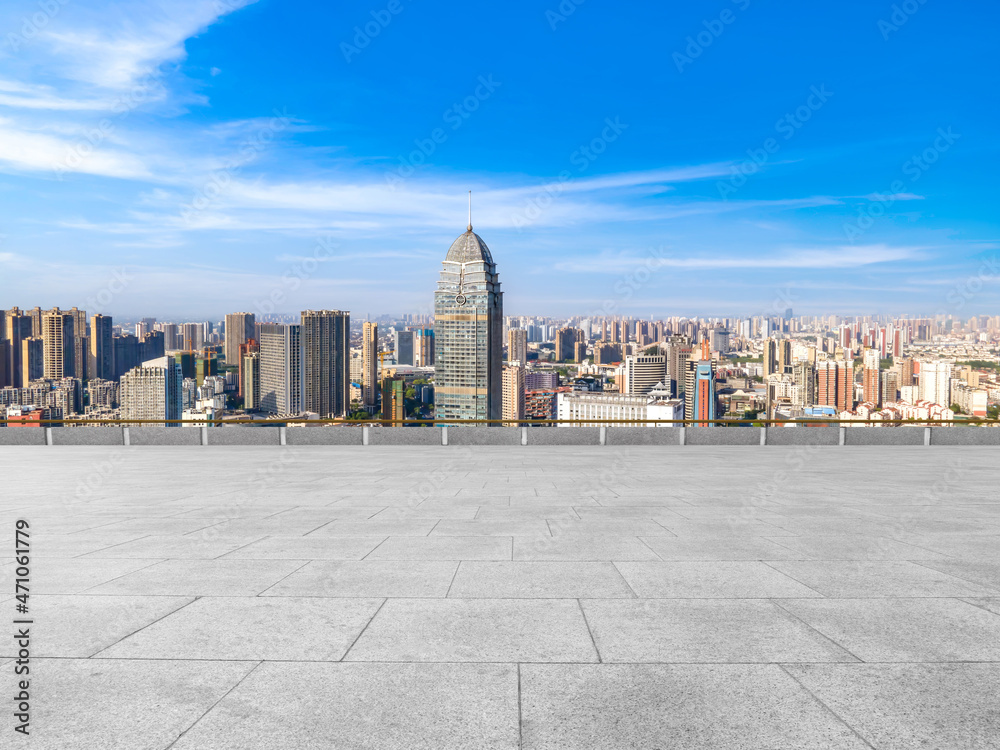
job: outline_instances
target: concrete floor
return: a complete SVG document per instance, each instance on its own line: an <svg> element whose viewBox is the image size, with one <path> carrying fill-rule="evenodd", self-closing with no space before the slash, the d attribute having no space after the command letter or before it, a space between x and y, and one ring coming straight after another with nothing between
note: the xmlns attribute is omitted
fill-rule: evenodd
<svg viewBox="0 0 1000 750"><path fill-rule="evenodd" d="M996 447L703 447L516 447L416 447L86 447L2 448L0 599L8 628L13 617L13 526L18 517L31 523L32 735L26 746L42 748L379 748L614 749L996 748L1000 730L1000 498ZM11 638L0 647L4 695L14 688ZM1 733L10 738L13 721L7 709Z"/></svg>

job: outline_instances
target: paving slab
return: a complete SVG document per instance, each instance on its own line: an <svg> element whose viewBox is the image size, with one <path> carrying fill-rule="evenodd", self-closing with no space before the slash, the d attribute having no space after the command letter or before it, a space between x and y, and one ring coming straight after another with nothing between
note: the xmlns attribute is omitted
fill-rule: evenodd
<svg viewBox="0 0 1000 750"><path fill-rule="evenodd" d="M430 536L457 536L462 537L483 535L484 536L500 536L529 535L550 536L550 531L545 519L502 519L500 520L443 520L433 527Z"/></svg>
<svg viewBox="0 0 1000 750"><path fill-rule="evenodd" d="M44 595L81 593L88 589L127 574L162 561L161 559L128 560L77 558L57 558L45 556L37 556L32 560L30 589L33 594ZM10 564L0 566L0 591L13 593L16 566Z"/></svg>
<svg viewBox="0 0 1000 750"><path fill-rule="evenodd" d="M254 668L255 663L239 662L153 661L123 661L80 659L39 659L33 662L34 685L32 718L34 737L24 746L37 746L52 750L78 750L82 748L100 748L104 750L142 750L167 747L194 724Z"/></svg>
<svg viewBox="0 0 1000 750"><path fill-rule="evenodd" d="M918 545L887 537L872 536L831 535L830 536L772 537L774 542L807 558L826 560L939 560L945 558L943 554Z"/></svg>
<svg viewBox="0 0 1000 750"><path fill-rule="evenodd" d="M279 599L260 597L203 597L176 614L162 619L99 653L97 658L325 661L340 660L381 605L383 599L341 599L319 598Z"/></svg>
<svg viewBox="0 0 1000 750"><path fill-rule="evenodd" d="M962 597L988 594L992 589L971 583L958 577L937 571L925 566L907 561L824 561L770 561L770 566L827 597L842 598L873 597Z"/></svg>
<svg viewBox="0 0 1000 750"><path fill-rule="evenodd" d="M352 536L416 536L423 537L428 535L438 522L430 518L421 519L391 520L365 520L359 521L337 520L316 529L307 535L313 537Z"/></svg>
<svg viewBox="0 0 1000 750"><path fill-rule="evenodd" d="M386 750L391 747L417 750L519 750L518 681L516 665L474 664L291 664L265 663L198 722L173 748L177 750L242 750L253 747L310 748L350 748L354 750Z"/></svg>
<svg viewBox="0 0 1000 750"><path fill-rule="evenodd" d="M191 603L194 599L187 597L126 596L117 597L74 595L33 595L29 597L30 616L35 622L33 632L37 635L31 646L31 656L46 657L88 657ZM0 656L16 656L16 645L11 637L0 648Z"/></svg>
<svg viewBox="0 0 1000 750"><path fill-rule="evenodd" d="M243 559L266 560L284 559L289 560L360 560L386 540L386 536L375 536L353 537L346 536L324 537L284 537L276 536L258 540L240 547L224 556L228 560Z"/></svg>
<svg viewBox="0 0 1000 750"><path fill-rule="evenodd" d="M389 599L345 657L345 661L532 662L597 662L597 654L577 601L561 599L538 600L518 599Z"/></svg>
<svg viewBox="0 0 1000 750"><path fill-rule="evenodd" d="M460 565L447 596L453 598L519 598L530 599L581 598L634 598L634 594L614 565L609 562L476 562L464 561Z"/></svg>
<svg viewBox="0 0 1000 750"><path fill-rule="evenodd" d="M473 560L510 560L512 555L512 542L510 537L475 536L471 537L444 536L432 537L390 537L372 551L366 559L377 560L429 560L450 561Z"/></svg>
<svg viewBox="0 0 1000 750"><path fill-rule="evenodd" d="M722 538L714 536L689 537L679 538L653 537L641 539L660 558L666 561L706 561L771 560L798 559L804 557L803 553L797 552L779 544L775 540L756 537Z"/></svg>
<svg viewBox="0 0 1000 750"><path fill-rule="evenodd" d="M640 539L630 536L588 536L567 535L556 537L513 537L513 560L556 561L660 560L655 552Z"/></svg>
<svg viewBox="0 0 1000 750"><path fill-rule="evenodd" d="M264 592L261 596L302 597L445 597L455 575L459 563L447 561L405 561L365 560L348 562L314 561L290 575Z"/></svg>
<svg viewBox="0 0 1000 750"><path fill-rule="evenodd" d="M852 664L848 665L787 665L787 671L834 713L853 728L874 747L880 750L912 750L916 748L946 748L950 750L986 750L996 747L999 723L995 697L1000 694L1000 664L926 664L874 665Z"/></svg>
<svg viewBox="0 0 1000 750"><path fill-rule="evenodd" d="M856 661L855 657L768 600L655 599L614 601L595 599L581 602L602 661L652 663L689 662L759 663Z"/></svg>
<svg viewBox="0 0 1000 750"><path fill-rule="evenodd" d="M776 665L557 665L531 664L521 666L522 733L524 750L632 750L666 748L673 750L765 749L770 750L870 750L869 746Z"/></svg>
<svg viewBox="0 0 1000 750"><path fill-rule="evenodd" d="M237 541L202 536L200 531L193 535L147 536L135 541L123 543L82 555L78 560L163 558L176 559L213 559L225 555L261 538L261 534Z"/></svg>
<svg viewBox="0 0 1000 750"><path fill-rule="evenodd" d="M668 562L617 562L617 568L639 598L708 598L749 599L821 596L813 589L759 561L714 561L708 562L672 561Z"/></svg>
<svg viewBox="0 0 1000 750"><path fill-rule="evenodd" d="M780 606L843 647L863 661L896 662L1000 661L1000 617L966 602L955 599L845 599L781 600Z"/></svg>
<svg viewBox="0 0 1000 750"><path fill-rule="evenodd" d="M305 564L302 560L227 560L170 560L147 567L91 589L88 593L101 594L177 596L256 596Z"/></svg>
<svg viewBox="0 0 1000 750"><path fill-rule="evenodd" d="M674 532L653 520L640 518L618 518L588 519L578 520L570 518L550 520L548 524L552 536L581 536L585 537L606 536L652 537L657 536L675 537Z"/></svg>

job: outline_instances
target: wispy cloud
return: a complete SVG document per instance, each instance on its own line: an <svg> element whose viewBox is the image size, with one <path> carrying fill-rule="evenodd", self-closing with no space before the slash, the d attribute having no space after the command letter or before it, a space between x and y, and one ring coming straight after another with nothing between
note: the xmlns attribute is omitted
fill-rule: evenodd
<svg viewBox="0 0 1000 750"><path fill-rule="evenodd" d="M846 269L919 258L925 248L903 247L891 247L884 245L861 247L848 246L829 249L806 248L802 249L788 249L769 256L756 255L696 257L682 256L655 248L644 255L623 252L606 253L594 258L567 261L554 264L554 270L577 273L620 273L638 265L688 271L754 269L758 270L775 269Z"/></svg>

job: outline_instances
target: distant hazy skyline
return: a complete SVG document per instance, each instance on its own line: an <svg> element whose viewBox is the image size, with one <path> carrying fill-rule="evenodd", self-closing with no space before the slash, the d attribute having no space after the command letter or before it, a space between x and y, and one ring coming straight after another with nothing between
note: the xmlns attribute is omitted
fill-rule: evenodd
<svg viewBox="0 0 1000 750"><path fill-rule="evenodd" d="M996 6L965 1L769 5L758 0L721 0L641 8L577 1L421 4L409 0L327 3L303 0L7 0L0 9L0 307L74 305L123 317L217 318L228 310L291 313L310 308L349 308L354 316L430 312L435 281L447 247L465 229L467 190L474 190L474 224L497 260L508 315L772 315L789 305L799 314L1000 313L1000 246L995 55Z"/></svg>

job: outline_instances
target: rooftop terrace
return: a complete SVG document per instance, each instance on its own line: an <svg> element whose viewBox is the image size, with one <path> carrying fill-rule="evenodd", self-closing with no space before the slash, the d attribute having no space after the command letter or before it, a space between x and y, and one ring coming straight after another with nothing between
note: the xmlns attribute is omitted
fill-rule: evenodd
<svg viewBox="0 0 1000 750"><path fill-rule="evenodd" d="M28 519L31 533L31 737L26 748L325 748L670 749L989 748L1000 733L1000 502L997 448L965 445L629 446L605 439L605 445L413 446L10 446L0 447L2 546L0 602L8 628L14 617L14 520ZM0 649L4 694L15 689L10 637ZM13 721L9 702L1 732L10 737Z"/></svg>

